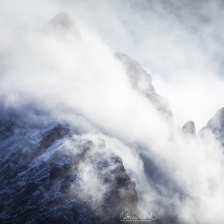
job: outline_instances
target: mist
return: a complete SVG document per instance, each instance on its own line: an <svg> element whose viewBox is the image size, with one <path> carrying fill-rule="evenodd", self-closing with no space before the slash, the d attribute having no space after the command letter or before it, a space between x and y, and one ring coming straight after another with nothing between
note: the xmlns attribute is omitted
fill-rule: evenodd
<svg viewBox="0 0 224 224"><path fill-rule="evenodd" d="M66 122L82 130L85 135L98 141L104 141L108 149L121 157L128 175L135 181L139 199L139 211L155 212L158 217L163 216L163 208L159 206L163 201L163 206L175 215L181 223L223 223L224 189L223 147L210 132L206 133L202 137L185 134L178 128L189 120L194 120L198 129L203 127L216 111L223 106L221 97L223 90L222 63L223 49L220 47L224 40L220 30L222 25L217 22L222 16L223 9L221 1L202 3L192 3L169 1L169 4L161 1L152 1L149 5L146 1L114 2L96 1L77 2L67 1L39 1L35 3L23 0L20 4L13 1L3 2L0 12L1 21L0 46L0 102L6 108L22 108L31 105L51 114L56 120ZM114 56L115 52L125 53L135 59L152 75L153 85L158 93L167 98L174 116L174 123L164 117L144 95L133 87L124 65ZM150 177L152 171L146 165L151 160L160 171L155 170L163 183L171 183L175 188L158 185L162 193L159 194ZM60 26L55 30L50 21L60 12L64 12L67 28L63 30ZM90 167L80 167L85 171L84 178L88 179ZM195 4L202 9L200 13L192 11ZM160 172L167 176L169 180L163 180ZM83 191L90 191L88 185ZM100 190L100 183L96 183Z"/></svg>

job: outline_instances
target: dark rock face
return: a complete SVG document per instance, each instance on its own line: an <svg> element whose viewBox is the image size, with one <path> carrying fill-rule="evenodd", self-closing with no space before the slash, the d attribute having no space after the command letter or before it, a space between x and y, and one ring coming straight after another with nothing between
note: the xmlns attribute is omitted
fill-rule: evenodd
<svg viewBox="0 0 224 224"><path fill-rule="evenodd" d="M107 149L105 144L99 144L100 140L93 141L89 139L88 135L81 134L67 125L54 122L49 116L34 112L20 112L18 113L1 110L0 125L0 169L1 173L0 180L0 223L92 223L120 223L120 214L122 210L129 210L136 213L138 200L134 182L127 175L123 165L122 160Z"/></svg>
<svg viewBox="0 0 224 224"><path fill-rule="evenodd" d="M207 125L200 131L200 135L204 135L205 132L208 131L215 135L215 137L224 147L224 108L221 108L207 123Z"/></svg>
<svg viewBox="0 0 224 224"><path fill-rule="evenodd" d="M174 118L173 117L168 101L165 98L161 96L156 93L154 88L152 85L152 80L151 75L146 72L139 64L139 63L134 60L126 55L124 54L118 53L114 56L118 59L123 63L126 69L132 85L135 89L143 94L155 107L163 116L169 120Z"/></svg>
<svg viewBox="0 0 224 224"><path fill-rule="evenodd" d="M189 134L195 136L196 136L196 132L195 125L193 121L189 121L187 122L186 122L182 128L182 131L187 134Z"/></svg>

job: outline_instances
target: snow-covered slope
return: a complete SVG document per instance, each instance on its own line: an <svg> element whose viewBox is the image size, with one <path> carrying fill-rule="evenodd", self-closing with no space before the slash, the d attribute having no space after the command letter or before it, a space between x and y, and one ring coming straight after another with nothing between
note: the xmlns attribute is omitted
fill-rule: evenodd
<svg viewBox="0 0 224 224"><path fill-rule="evenodd" d="M62 12L57 15L48 23L47 23L43 29L43 32L47 34L50 34L55 35L59 37L64 37L67 35L72 35L72 36L74 39L74 41L80 41L81 39L81 35L75 22L71 15L66 12Z"/></svg>

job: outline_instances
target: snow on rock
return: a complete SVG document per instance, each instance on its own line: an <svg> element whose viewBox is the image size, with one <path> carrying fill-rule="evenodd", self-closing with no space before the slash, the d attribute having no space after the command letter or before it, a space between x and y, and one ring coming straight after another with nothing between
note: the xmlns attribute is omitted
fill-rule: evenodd
<svg viewBox="0 0 224 224"><path fill-rule="evenodd" d="M0 223L86 223L120 223L119 216L122 210L128 210L136 212L138 200L134 182L128 176L124 168L121 158L117 156L106 148L106 145L100 145L92 140L88 139L87 135L80 134L72 128L65 124L60 124L56 122L50 117L39 112L31 111L27 112L19 112L1 109L0 124L0 145L1 149L0 158L0 168L1 172L0 181Z"/></svg>

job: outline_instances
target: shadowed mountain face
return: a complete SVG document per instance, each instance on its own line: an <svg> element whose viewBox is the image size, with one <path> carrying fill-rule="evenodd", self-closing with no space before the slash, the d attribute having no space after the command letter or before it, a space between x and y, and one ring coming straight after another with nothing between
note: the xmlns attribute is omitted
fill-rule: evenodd
<svg viewBox="0 0 224 224"><path fill-rule="evenodd" d="M120 223L119 216L122 210L129 210L133 212L137 212L137 194L135 190L135 184L127 175L121 159L108 150L104 142L100 140L94 142L67 125L54 122L50 117L41 113L32 111L27 112L23 111L17 112L13 110L1 110L0 123L0 169L1 173L0 182L0 223L100 223Z"/></svg>

